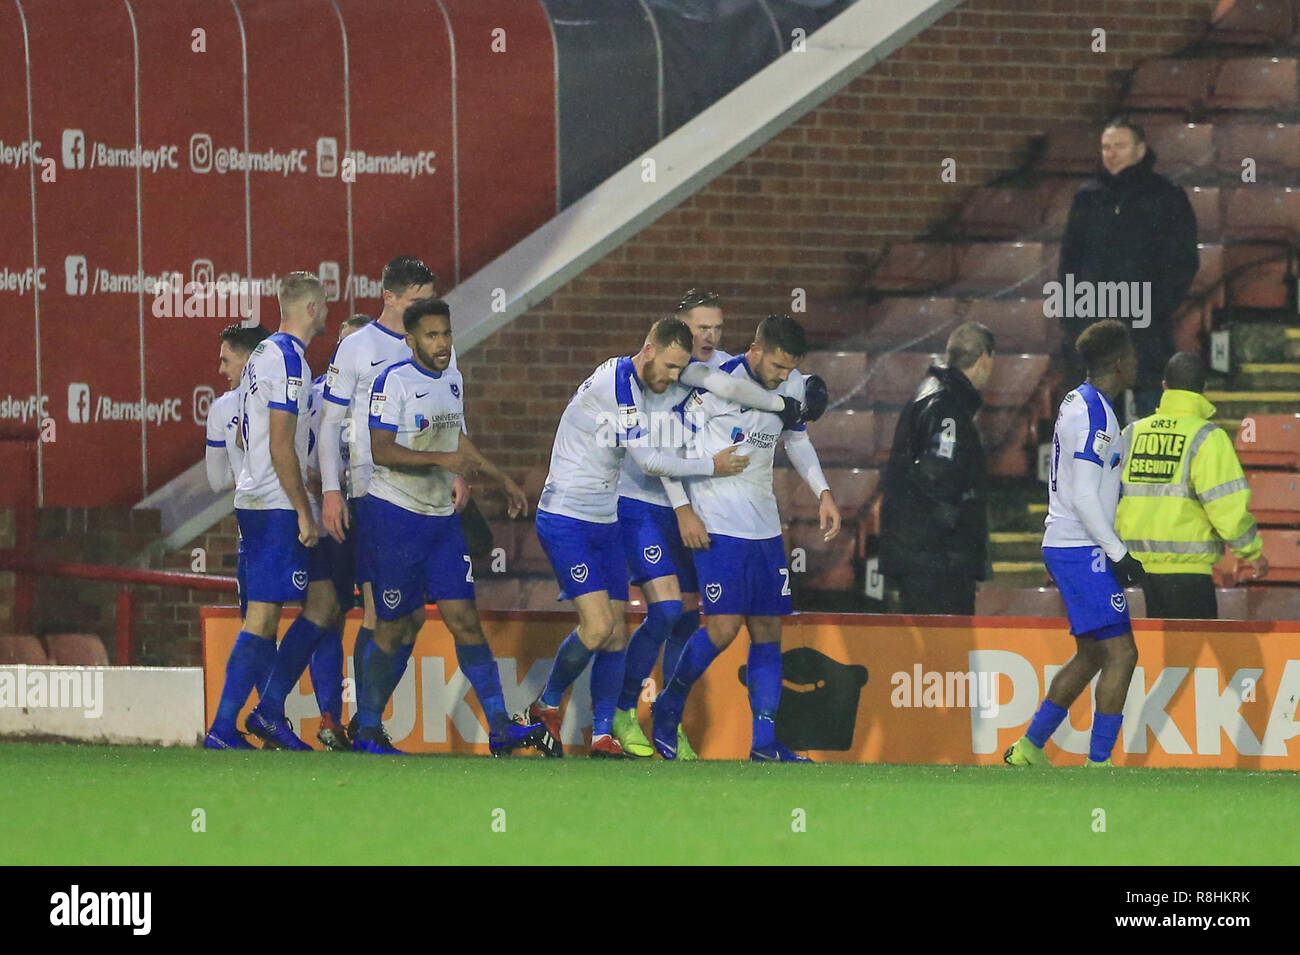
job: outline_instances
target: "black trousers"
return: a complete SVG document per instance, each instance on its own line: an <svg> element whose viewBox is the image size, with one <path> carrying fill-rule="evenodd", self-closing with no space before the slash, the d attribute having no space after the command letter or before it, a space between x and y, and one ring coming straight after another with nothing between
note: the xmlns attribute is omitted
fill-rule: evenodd
<svg viewBox="0 0 1300 955"><path fill-rule="evenodd" d="M897 578L900 594L901 612L909 614L975 615L976 582L974 578L933 575L905 575Z"/></svg>
<svg viewBox="0 0 1300 955"><path fill-rule="evenodd" d="M1166 619L1218 619L1216 587L1211 574L1148 574L1142 586L1145 595L1148 617Z"/></svg>

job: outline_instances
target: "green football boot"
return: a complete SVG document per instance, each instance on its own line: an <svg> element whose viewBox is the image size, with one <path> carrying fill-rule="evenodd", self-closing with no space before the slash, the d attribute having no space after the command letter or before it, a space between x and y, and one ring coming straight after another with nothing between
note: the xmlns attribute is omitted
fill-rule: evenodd
<svg viewBox="0 0 1300 955"><path fill-rule="evenodd" d="M640 758L652 757L655 751L649 740L645 735L639 723L636 708L626 709L616 709L612 724L613 735L619 742L625 753Z"/></svg>
<svg viewBox="0 0 1300 955"><path fill-rule="evenodd" d="M1025 737L1022 737L1004 752L1004 762L1009 765L1016 766L1047 767L1051 765L1043 749L1035 745Z"/></svg>
<svg viewBox="0 0 1300 955"><path fill-rule="evenodd" d="M677 760L696 760L699 758L691 746L682 726L679 724L677 732L677 738L678 742L677 755Z"/></svg>
<svg viewBox="0 0 1300 955"><path fill-rule="evenodd" d="M1099 762L1094 761L1089 758L1085 762L1085 767L1094 767L1115 768L1111 759L1109 758L1103 761Z"/></svg>

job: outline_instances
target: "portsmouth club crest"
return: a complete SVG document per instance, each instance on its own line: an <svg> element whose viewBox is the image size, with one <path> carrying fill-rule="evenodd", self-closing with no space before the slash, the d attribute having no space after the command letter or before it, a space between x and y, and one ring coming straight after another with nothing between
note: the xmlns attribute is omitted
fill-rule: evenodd
<svg viewBox="0 0 1300 955"><path fill-rule="evenodd" d="M660 545L652 545L643 548L643 554L646 561L651 564L657 564L660 560L662 556L662 549Z"/></svg>
<svg viewBox="0 0 1300 955"><path fill-rule="evenodd" d="M299 570L293 572L292 579L294 587L299 590L306 590L308 582L308 575L306 571Z"/></svg>
<svg viewBox="0 0 1300 955"><path fill-rule="evenodd" d="M460 397L460 389L458 384L453 381L450 385L450 390L453 397L459 399Z"/></svg>
<svg viewBox="0 0 1300 955"><path fill-rule="evenodd" d="M588 567L585 563L581 563L570 568L570 573L573 580L580 584L585 582L588 576L589 571Z"/></svg>
<svg viewBox="0 0 1300 955"><path fill-rule="evenodd" d="M391 610L396 609L402 600L402 595L400 589L386 589L383 593L382 597L385 605Z"/></svg>
<svg viewBox="0 0 1300 955"><path fill-rule="evenodd" d="M1114 594L1110 596L1110 603L1114 610L1121 613L1126 611L1126 595L1122 592Z"/></svg>
<svg viewBox="0 0 1300 955"><path fill-rule="evenodd" d="M722 595L723 589L721 583L708 583L705 589L705 595L709 602L716 603Z"/></svg>

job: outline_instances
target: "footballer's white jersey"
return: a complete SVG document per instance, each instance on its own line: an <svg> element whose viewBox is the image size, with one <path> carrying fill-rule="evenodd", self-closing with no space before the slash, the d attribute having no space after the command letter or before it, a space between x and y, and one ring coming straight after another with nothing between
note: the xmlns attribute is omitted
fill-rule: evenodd
<svg viewBox="0 0 1300 955"><path fill-rule="evenodd" d="M390 331L376 320L349 335L337 346L326 376L324 399L349 408L344 428L349 463L347 495L353 499L366 494L373 465L370 451L369 430L369 403L372 386L378 374L394 363L410 359L412 354L403 334ZM452 347L449 371L457 369L456 352Z"/></svg>
<svg viewBox="0 0 1300 955"><path fill-rule="evenodd" d="M550 460L550 469L540 498L539 509L555 514L597 523L613 523L617 518L617 488L620 468L628 441L641 437L640 416L646 411L641 385L630 357L615 357L603 362L578 389L566 407L557 428Z"/></svg>
<svg viewBox="0 0 1300 955"><path fill-rule="evenodd" d="M649 436L654 446L667 450L674 448L682 451L691 437L684 427L681 411L692 390L689 386L674 381L662 395L646 392L642 396L648 420ZM671 506L661 478L645 474L630 456L624 456L619 475L617 489L617 495L664 507ZM718 370L725 361L731 360L731 356L717 348L705 364Z"/></svg>
<svg viewBox="0 0 1300 955"><path fill-rule="evenodd" d="M393 431L399 446L416 451L437 452L456 452L463 423L463 380L458 370L450 368L439 374L426 370L410 359L390 366L375 379L368 407L368 427ZM452 496L453 473L438 467L418 468L391 468L374 463L368 493L415 513L437 516L449 516L455 512Z"/></svg>
<svg viewBox="0 0 1300 955"><path fill-rule="evenodd" d="M773 488L773 462L776 444L784 429L779 414L745 407L709 392L695 389L684 407L687 429L698 428L694 435L699 455L711 457L730 446L738 446L737 454L748 457L750 463L740 474L729 477L695 477L684 481L693 508L711 534L739 538L761 540L780 536L782 532L780 516ZM804 376L796 370L774 391L802 402L805 394ZM738 377L753 376L744 356L736 356L722 365L721 370ZM806 431L806 425L800 424L793 430Z"/></svg>
<svg viewBox="0 0 1300 955"><path fill-rule="evenodd" d="M296 416L294 446L305 479L309 440L311 386L309 369L305 360L303 343L295 337L278 331L257 345L244 368L240 390L242 397L241 427L244 444L244 460L236 485L234 501L236 508L261 510L268 509L294 509L277 476L271 459L269 426L271 410L286 411Z"/></svg>
<svg viewBox="0 0 1300 955"><path fill-rule="evenodd" d="M1086 382L1065 396L1059 410L1054 432L1049 485L1049 504L1042 547L1096 547L1103 543L1095 540L1088 534L1072 503L1075 486L1081 468L1102 468L1099 498L1101 517L1112 530L1121 490L1122 458L1118 420L1110 402L1104 394Z"/></svg>
<svg viewBox="0 0 1300 955"><path fill-rule="evenodd" d="M225 459L225 467L229 469L229 479L224 483L224 487L232 487L242 471L244 452L238 445L237 436L240 424L240 387L236 386L211 402L206 423L206 448L220 450ZM213 476L209 468L209 478Z"/></svg>

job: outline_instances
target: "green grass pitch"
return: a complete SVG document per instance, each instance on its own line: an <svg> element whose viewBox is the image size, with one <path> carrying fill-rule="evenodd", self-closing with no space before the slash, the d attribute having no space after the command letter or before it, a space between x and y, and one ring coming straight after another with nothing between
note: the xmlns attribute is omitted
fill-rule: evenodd
<svg viewBox="0 0 1300 955"><path fill-rule="evenodd" d="M647 864L1068 864L1072 865L1293 864L1300 839L1295 822L1295 772L977 768L885 765L755 765L733 762L592 761L576 754L561 760L438 756L380 758L331 753L213 753L200 750L0 743L0 864ZM195 809L204 810L205 832L193 832Z"/></svg>

